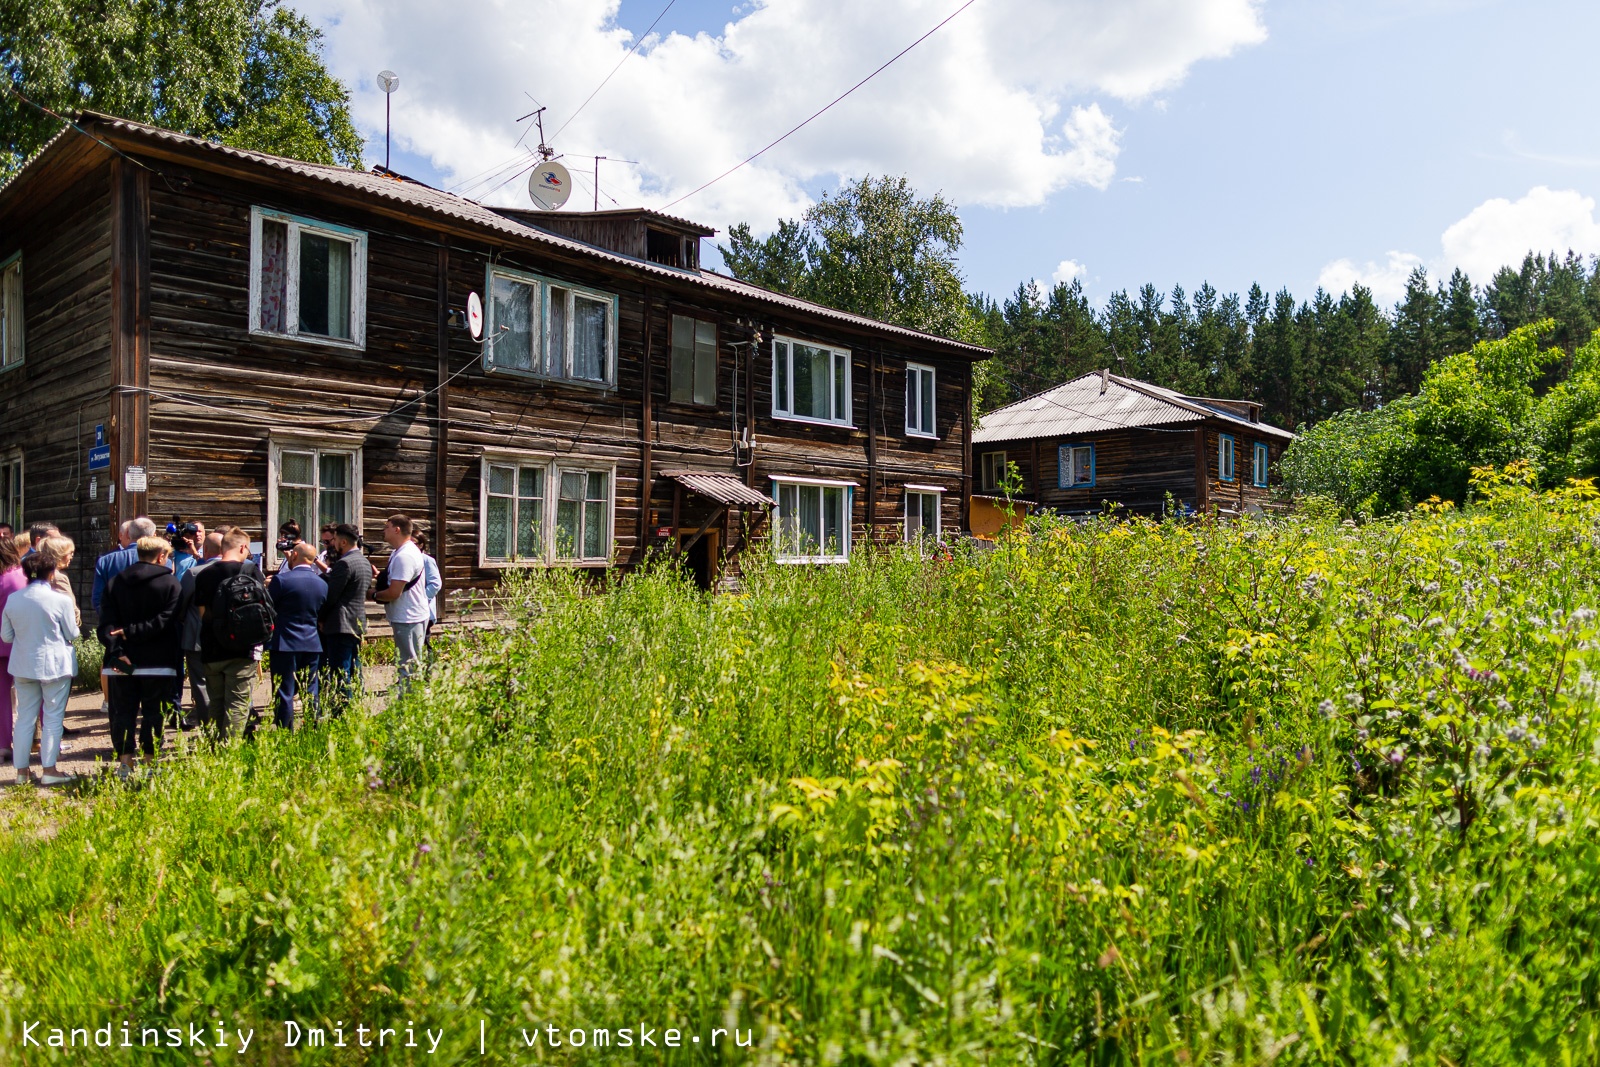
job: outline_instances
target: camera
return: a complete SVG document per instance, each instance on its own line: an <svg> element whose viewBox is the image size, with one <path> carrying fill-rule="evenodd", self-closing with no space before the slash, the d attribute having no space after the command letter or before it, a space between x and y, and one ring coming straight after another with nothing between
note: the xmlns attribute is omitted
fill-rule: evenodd
<svg viewBox="0 0 1600 1067"><path fill-rule="evenodd" d="M183 521L181 516L173 515L173 521L166 526L166 536L175 551L182 549L186 542L195 541L199 536L199 528L196 523Z"/></svg>

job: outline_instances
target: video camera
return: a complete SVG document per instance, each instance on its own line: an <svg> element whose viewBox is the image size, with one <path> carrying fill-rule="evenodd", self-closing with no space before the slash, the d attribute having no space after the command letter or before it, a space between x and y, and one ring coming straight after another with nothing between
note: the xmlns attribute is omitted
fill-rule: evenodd
<svg viewBox="0 0 1600 1067"><path fill-rule="evenodd" d="M198 524L184 521L180 515L174 515L172 521L167 524L165 533L175 552L182 548L186 542L191 542L198 539L200 530Z"/></svg>

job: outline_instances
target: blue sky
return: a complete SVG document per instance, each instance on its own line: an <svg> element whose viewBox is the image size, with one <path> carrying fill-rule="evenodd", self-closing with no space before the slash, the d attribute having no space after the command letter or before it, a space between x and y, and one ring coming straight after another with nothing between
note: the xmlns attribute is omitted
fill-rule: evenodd
<svg viewBox="0 0 1600 1067"><path fill-rule="evenodd" d="M1591 121L1593 42L1600 39L1600 4L1528 0L1330 0L1255 3L1251 0L979 0L928 42L756 166L672 210L719 225L747 218L761 230L855 173L907 173L922 191L944 190L960 203L968 237L961 261L970 285L1000 296L1027 278L1080 275L1093 300L1145 283L1242 290L1253 281L1308 297L1320 281L1338 289L1360 279L1391 300L1411 266L1467 268L1476 281L1529 246L1600 254L1593 202L1600 180L1600 128ZM590 168L584 152L642 160L643 168L606 163L601 186L620 203L660 206L779 134L956 8L959 0L895 0L872 12L827 0L773 0L759 7L677 0L649 40L561 138L574 170ZM563 5L529 4L534 15L492 45L440 46L438 27L371 0L316 0L302 5L323 23L335 69L354 85L358 119L376 136L368 155L382 160L381 98L369 84L378 65L400 70L395 167L446 187L508 158L528 92L548 103L558 125L660 12L665 0L584 0ZM467 192L492 199L520 196L517 182ZM1038 41L1005 34L1031 19ZM815 31L815 45L784 45ZM591 196L586 174L574 200Z"/></svg>

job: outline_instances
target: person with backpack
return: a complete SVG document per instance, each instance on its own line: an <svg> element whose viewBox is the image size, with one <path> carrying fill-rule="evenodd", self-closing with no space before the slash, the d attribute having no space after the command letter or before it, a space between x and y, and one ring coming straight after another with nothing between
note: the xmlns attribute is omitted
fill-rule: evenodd
<svg viewBox="0 0 1600 1067"><path fill-rule="evenodd" d="M152 535L136 541L138 561L113 577L104 589L97 635L106 649L103 672L110 678L111 736L120 778L133 776L136 737L147 767L154 763L157 744L163 735L163 717L172 704L172 691L181 659L180 632L183 610L181 586L168 567L169 541Z"/></svg>
<svg viewBox="0 0 1600 1067"><path fill-rule="evenodd" d="M270 643L271 670L276 692L275 723L279 728L292 729L294 724L294 702L297 689L303 689L302 709L314 716L319 700L319 671L323 649L318 630L318 616L327 598L328 589L314 565L318 549L308 542L299 541L289 551L283 568L267 582L267 591L277 615L275 628Z"/></svg>
<svg viewBox="0 0 1600 1067"><path fill-rule="evenodd" d="M195 598L200 619L200 642L214 735L219 741L253 732L251 688L261 648L272 637L276 615L266 592L260 567L249 559L250 545L248 531L234 527L224 536L217 561L198 574L195 583Z"/></svg>

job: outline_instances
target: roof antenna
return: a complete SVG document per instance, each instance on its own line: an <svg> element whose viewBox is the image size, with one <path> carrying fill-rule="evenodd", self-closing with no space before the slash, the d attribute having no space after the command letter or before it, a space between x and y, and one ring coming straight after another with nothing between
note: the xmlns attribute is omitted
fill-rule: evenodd
<svg viewBox="0 0 1600 1067"><path fill-rule="evenodd" d="M391 70L383 69L377 76L377 85L386 95L385 161L384 168L387 172L390 168L390 104L393 94L398 88L400 81L399 76Z"/></svg>

